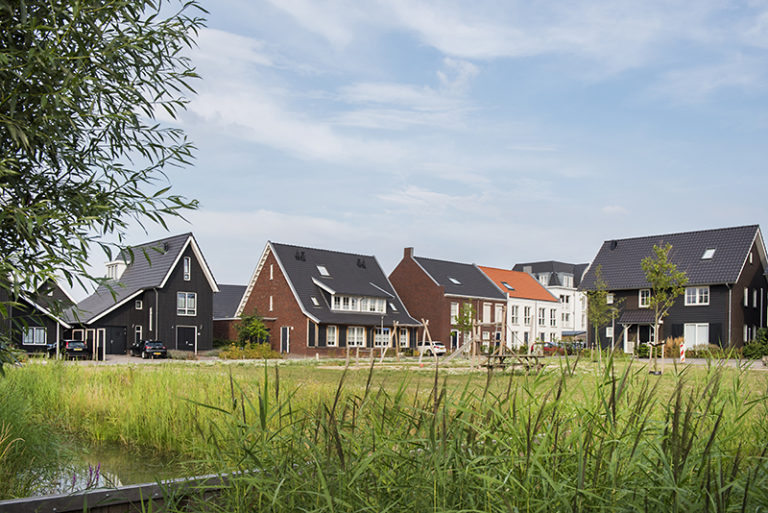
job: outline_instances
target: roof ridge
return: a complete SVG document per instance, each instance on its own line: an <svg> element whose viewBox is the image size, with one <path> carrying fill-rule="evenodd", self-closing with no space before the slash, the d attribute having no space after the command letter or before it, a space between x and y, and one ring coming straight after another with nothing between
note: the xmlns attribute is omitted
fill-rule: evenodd
<svg viewBox="0 0 768 513"><path fill-rule="evenodd" d="M372 258L375 258L375 255L358 253L320 248L309 246L301 246L294 244L281 243L272 241L268 241L269 244L286 247L316 251L322 252L333 253L341 255L347 255Z"/></svg>
<svg viewBox="0 0 768 513"><path fill-rule="evenodd" d="M687 235L707 233L727 231L749 228L759 229L759 224L752 224L750 225L744 225L701 230L681 231L682 232L664 233L635 237L608 239L604 240L604 244L614 241L626 241L652 239L660 237L667 237L683 235Z"/></svg>

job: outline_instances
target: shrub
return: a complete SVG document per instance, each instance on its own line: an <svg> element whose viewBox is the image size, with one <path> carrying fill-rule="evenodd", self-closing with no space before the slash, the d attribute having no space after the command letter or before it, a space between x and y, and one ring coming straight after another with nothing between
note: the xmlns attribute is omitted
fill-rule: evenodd
<svg viewBox="0 0 768 513"><path fill-rule="evenodd" d="M759 359L768 354L768 329L764 328L760 328L753 340L745 344L742 351L743 357L749 359Z"/></svg>
<svg viewBox="0 0 768 513"><path fill-rule="evenodd" d="M219 357L223 359L272 359L281 358L280 354L272 350L270 344L266 343L253 343L249 342L241 347L234 343L225 348L222 348L219 353Z"/></svg>
<svg viewBox="0 0 768 513"><path fill-rule="evenodd" d="M647 344L643 343L638 345L635 348L635 355L639 358L649 358L650 354L650 346Z"/></svg>
<svg viewBox="0 0 768 513"><path fill-rule="evenodd" d="M177 350L168 350L168 357L172 359L179 360L197 360L197 355L193 352L189 351Z"/></svg>
<svg viewBox="0 0 768 513"><path fill-rule="evenodd" d="M680 354L680 345L684 343L684 337L667 338L664 345L664 356L667 358L679 358Z"/></svg>

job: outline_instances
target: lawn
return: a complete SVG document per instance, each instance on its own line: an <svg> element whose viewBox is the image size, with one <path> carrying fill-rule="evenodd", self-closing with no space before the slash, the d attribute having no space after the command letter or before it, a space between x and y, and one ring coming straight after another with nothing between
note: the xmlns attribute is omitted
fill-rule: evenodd
<svg viewBox="0 0 768 513"><path fill-rule="evenodd" d="M768 373L710 365L669 369L660 377L649 375L646 365L624 359L601 369L580 361L574 372L554 362L537 374L473 371L454 366L444 369L366 365L345 370L338 362L235 363L93 366L32 364L9 371L0 384L0 423L6 426L7 439L24 438L24 442L0 442L5 477L18 484L6 494L23 492L24 472L19 453L43 454L40 430L73 433L91 442L116 442L199 460L212 470L249 470L220 497L221 511L753 511L768 503L768 473L766 465Z"/></svg>

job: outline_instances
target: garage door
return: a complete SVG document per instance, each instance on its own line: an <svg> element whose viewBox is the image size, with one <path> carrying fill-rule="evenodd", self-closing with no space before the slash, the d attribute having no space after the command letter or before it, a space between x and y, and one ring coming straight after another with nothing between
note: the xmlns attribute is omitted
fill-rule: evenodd
<svg viewBox="0 0 768 513"><path fill-rule="evenodd" d="M700 324L684 324L684 344L687 350L696 346L709 344L709 324L704 323Z"/></svg>

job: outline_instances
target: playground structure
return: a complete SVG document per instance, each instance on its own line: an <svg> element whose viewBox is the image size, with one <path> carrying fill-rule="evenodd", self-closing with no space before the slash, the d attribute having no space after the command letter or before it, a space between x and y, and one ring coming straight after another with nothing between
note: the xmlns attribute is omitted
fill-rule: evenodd
<svg viewBox="0 0 768 513"><path fill-rule="evenodd" d="M421 318L423 327L421 341L417 341L418 363L421 368L424 364L424 351L420 348L429 347L431 356L426 357L434 361L435 365L445 364L459 358L467 358L471 369L485 368L490 369L522 368L528 371L541 369L544 365L539 358L543 355L535 353L535 341L523 346L519 341L507 340L508 327L504 321L484 323L475 318L472 322L471 332L465 333L461 344L450 353L443 356L437 355L429 329L429 320ZM396 361L400 362L403 355L402 350L408 347L402 345L397 321L395 322L387 342L370 348L347 348L346 362L349 366L354 351L355 364L359 364L361 356L368 356L372 366L378 357L378 363L383 364L388 350L394 350ZM497 337L486 339L481 338L485 328L491 328ZM502 319L506 319L506 304L502 311ZM525 352L515 351L514 347L525 348Z"/></svg>

